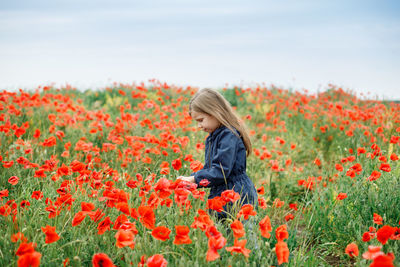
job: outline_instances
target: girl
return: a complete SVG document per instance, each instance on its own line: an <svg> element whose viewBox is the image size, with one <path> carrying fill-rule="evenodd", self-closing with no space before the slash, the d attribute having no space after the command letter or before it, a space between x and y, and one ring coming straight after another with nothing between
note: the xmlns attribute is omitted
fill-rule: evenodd
<svg viewBox="0 0 400 267"><path fill-rule="evenodd" d="M239 201L240 205L247 204L257 205L257 193L254 185L246 173L246 158L251 152L251 142L248 134L243 124L242 124L229 103L219 92L209 89L202 89L196 93L190 101L189 110L190 116L198 123L198 127L202 130L209 133L205 146L205 163L203 169L199 170L188 177L178 177L179 179L195 183L200 187L211 187L209 199L220 196L223 191L232 189L236 192L240 194L241 198ZM226 213L220 212L217 214L220 219L226 218Z"/></svg>

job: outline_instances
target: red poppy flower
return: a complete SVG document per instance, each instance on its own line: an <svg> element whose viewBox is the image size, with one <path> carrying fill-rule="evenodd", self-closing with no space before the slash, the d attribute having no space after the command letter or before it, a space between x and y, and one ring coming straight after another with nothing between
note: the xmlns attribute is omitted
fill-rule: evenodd
<svg viewBox="0 0 400 267"><path fill-rule="evenodd" d="M245 248L247 241L246 239L241 240L235 239L234 242L234 246L230 247L226 247L225 249L231 253L233 256L233 252L243 254L246 258L249 257L251 250Z"/></svg>
<svg viewBox="0 0 400 267"><path fill-rule="evenodd" d="M155 216L154 212L152 208L148 206L139 206L138 211L140 217L140 221L143 225L144 226L149 229L153 229L155 226Z"/></svg>
<svg viewBox="0 0 400 267"><path fill-rule="evenodd" d="M40 266L41 256L42 256L41 253L34 251L31 253L27 253L19 257L18 262L17 260L18 267L36 267Z"/></svg>
<svg viewBox="0 0 400 267"><path fill-rule="evenodd" d="M119 249L120 248L128 246L132 249L134 248L135 244L134 240L133 240L135 235L134 234L132 231L127 230L119 229L117 233L115 235L116 241L116 245Z"/></svg>
<svg viewBox="0 0 400 267"><path fill-rule="evenodd" d="M206 256L206 260L209 261L213 261L219 258L220 256L218 252L218 250L222 249L225 245L226 243L226 239L221 235L220 235L217 237L213 236L209 237L208 246L209 247Z"/></svg>
<svg viewBox="0 0 400 267"><path fill-rule="evenodd" d="M378 214L374 213L373 216L373 221L375 224L382 225L383 218Z"/></svg>
<svg viewBox="0 0 400 267"><path fill-rule="evenodd" d="M378 179L379 177L380 179L381 173L378 171L374 170L368 178L369 181L373 181Z"/></svg>
<svg viewBox="0 0 400 267"><path fill-rule="evenodd" d="M19 180L20 179L16 176L11 176L8 180L8 181L11 185L15 185L18 184Z"/></svg>
<svg viewBox="0 0 400 267"><path fill-rule="evenodd" d="M277 238L278 242L283 241L283 240L288 238L289 236L288 231L287 233L287 228L286 224L280 226L275 230L276 240Z"/></svg>
<svg viewBox="0 0 400 267"><path fill-rule="evenodd" d="M19 256L21 256L25 254L32 253L35 251L36 244L32 242L30 243L21 243L19 246L18 250L16 251L16 255Z"/></svg>
<svg viewBox="0 0 400 267"><path fill-rule="evenodd" d="M390 157L390 158L392 161L396 161L400 158L394 153L392 153Z"/></svg>
<svg viewBox="0 0 400 267"><path fill-rule="evenodd" d="M173 168L174 169L178 171L179 171L182 166L182 162L180 158L173 160L171 164Z"/></svg>
<svg viewBox="0 0 400 267"><path fill-rule="evenodd" d="M152 232L152 236L157 239L163 241L165 241L170 238L169 235L170 237L171 230L168 228L164 226L159 226L155 228L154 228Z"/></svg>
<svg viewBox="0 0 400 267"><path fill-rule="evenodd" d="M261 195L265 194L265 190L264 186L260 186L257 190L257 193Z"/></svg>
<svg viewBox="0 0 400 267"><path fill-rule="evenodd" d="M245 204L245 206L244 204L239 212L238 211L237 218L239 218L243 215L245 220L246 220L250 217L248 216L253 216L257 215L257 212L253 210L253 206L250 204Z"/></svg>
<svg viewBox="0 0 400 267"><path fill-rule="evenodd" d="M285 221L289 221L294 219L294 215L290 213L288 214L284 217Z"/></svg>
<svg viewBox="0 0 400 267"><path fill-rule="evenodd" d="M175 225L176 234L173 244L177 245L184 244L191 244L192 242L192 241L188 235L190 230L189 228L190 227L177 225L176 227Z"/></svg>
<svg viewBox="0 0 400 267"><path fill-rule="evenodd" d="M384 255L384 252L381 251L381 246L368 246L368 251L364 252L362 255L363 258L366 259L370 259L370 260L375 258L380 255Z"/></svg>
<svg viewBox="0 0 400 267"><path fill-rule="evenodd" d="M281 199L277 198L273 201L273 206L277 208L279 208L283 206L285 202L280 200Z"/></svg>
<svg viewBox="0 0 400 267"><path fill-rule="evenodd" d="M9 195L9 191L6 189L2 190L0 192L0 200L1 202L2 198L7 197Z"/></svg>
<svg viewBox="0 0 400 267"><path fill-rule="evenodd" d="M215 197L207 200L207 204L206 206L207 208L218 212L222 212L223 211L223 207L226 203L223 199L222 197L218 196Z"/></svg>
<svg viewBox="0 0 400 267"><path fill-rule="evenodd" d="M190 165L190 169L194 172L196 172L202 169L203 168L203 164L199 161L195 160L191 162Z"/></svg>
<svg viewBox="0 0 400 267"><path fill-rule="evenodd" d="M77 226L85 219L87 214L89 213L85 211L78 211L80 212L76 213L72 221L72 226Z"/></svg>
<svg viewBox="0 0 400 267"><path fill-rule="evenodd" d="M279 265L286 262L286 264L289 260L289 255L290 253L288 247L286 243L282 241L278 241L276 245L275 246L275 250L278 262Z"/></svg>
<svg viewBox="0 0 400 267"><path fill-rule="evenodd" d="M394 260L393 256L389 255L381 255L377 256L373 259L373 263L369 266L372 267L394 267L393 260Z"/></svg>
<svg viewBox="0 0 400 267"><path fill-rule="evenodd" d="M35 129L33 137L36 139L38 139L40 137L41 133L42 132L38 129Z"/></svg>
<svg viewBox="0 0 400 267"><path fill-rule="evenodd" d="M348 244L345 250L345 253L349 255L351 257L357 257L359 254L359 250L357 245L353 242L353 243Z"/></svg>
<svg viewBox="0 0 400 267"><path fill-rule="evenodd" d="M11 242L15 243L16 242L19 240L21 240L22 243L26 243L27 242L27 238L25 237L23 233L19 232L17 233L12 235L11 238Z"/></svg>
<svg viewBox="0 0 400 267"><path fill-rule="evenodd" d="M36 191L32 192L31 198L35 199L40 200L43 198L43 193L40 191Z"/></svg>
<svg viewBox="0 0 400 267"><path fill-rule="evenodd" d="M4 216L6 217L10 215L12 210L10 206L8 204L4 204L6 205L0 206L0 215Z"/></svg>
<svg viewBox="0 0 400 267"><path fill-rule="evenodd" d="M160 254L155 254L147 259L146 263L148 267L166 267L168 263L166 259Z"/></svg>
<svg viewBox="0 0 400 267"><path fill-rule="evenodd" d="M87 202L81 202L81 210L84 211L92 211L95 207L93 203Z"/></svg>
<svg viewBox="0 0 400 267"><path fill-rule="evenodd" d="M381 163L380 167L378 168L381 170L386 172L390 172L391 170L390 164L386 163Z"/></svg>
<svg viewBox="0 0 400 267"><path fill-rule="evenodd" d="M56 137L53 136L49 137L47 140L46 138L42 144L42 146L49 147L55 146L56 144Z"/></svg>
<svg viewBox="0 0 400 267"><path fill-rule="evenodd" d="M347 193L339 193L337 197L335 198L338 200L342 200L346 198L347 198Z"/></svg>
<svg viewBox="0 0 400 267"><path fill-rule="evenodd" d="M110 230L111 223L112 225L113 223L107 215L104 220L99 223L97 228L98 230L98 234L100 235L104 234L107 230Z"/></svg>
<svg viewBox="0 0 400 267"><path fill-rule="evenodd" d="M271 221L270 223L270 219L267 214L259 223L259 228L262 236L266 238L270 238L270 233L272 230Z"/></svg>
<svg viewBox="0 0 400 267"><path fill-rule="evenodd" d="M3 161L2 164L3 162L3 167L6 168L10 168L14 165L14 161Z"/></svg>
<svg viewBox="0 0 400 267"><path fill-rule="evenodd" d="M297 203L291 203L290 205L289 203L289 208L296 211L298 210Z"/></svg>
<svg viewBox="0 0 400 267"><path fill-rule="evenodd" d="M210 183L207 179L202 179L199 183L199 185L203 187L207 187Z"/></svg>
<svg viewBox="0 0 400 267"><path fill-rule="evenodd" d="M377 236L378 241L384 245L385 245L388 240L396 231L396 227L392 227L387 225L385 225L378 230L376 234Z"/></svg>
<svg viewBox="0 0 400 267"><path fill-rule="evenodd" d="M376 233L366 232L364 232L362 236L362 241L364 242L368 242L375 237Z"/></svg>
<svg viewBox="0 0 400 267"><path fill-rule="evenodd" d="M70 174L70 170L68 166L63 163L62 162L62 166L57 169L57 174L60 176L64 176L65 174L65 176Z"/></svg>
<svg viewBox="0 0 400 267"><path fill-rule="evenodd" d="M37 170L36 169L34 177L43 178L44 178L48 175L45 174L45 170L42 168L41 168Z"/></svg>
<svg viewBox="0 0 400 267"><path fill-rule="evenodd" d="M240 199L240 197L239 193L238 193L233 190L226 190L221 193L221 195L222 199L226 202L233 202L233 203Z"/></svg>
<svg viewBox="0 0 400 267"><path fill-rule="evenodd" d="M240 221L236 219L230 226L233 232L234 237L236 238L240 238L244 236L245 235L245 231L243 225Z"/></svg>
<svg viewBox="0 0 400 267"><path fill-rule="evenodd" d="M92 263L93 267L115 267L115 266L112 261L108 256L107 254L101 253L97 253L96 255L95 253L92 259Z"/></svg>
<svg viewBox="0 0 400 267"><path fill-rule="evenodd" d="M207 212L201 209L200 209L196 212L198 212L199 216L194 217L194 221L191 226L191 227L195 229L199 228L200 230L204 231L209 227L213 226L214 224Z"/></svg>
<svg viewBox="0 0 400 267"><path fill-rule="evenodd" d="M42 227L43 234L44 232L46 236L45 242L48 244L55 242L60 239L60 237L56 232L56 227L54 226L55 227L47 225L45 226L47 227Z"/></svg>

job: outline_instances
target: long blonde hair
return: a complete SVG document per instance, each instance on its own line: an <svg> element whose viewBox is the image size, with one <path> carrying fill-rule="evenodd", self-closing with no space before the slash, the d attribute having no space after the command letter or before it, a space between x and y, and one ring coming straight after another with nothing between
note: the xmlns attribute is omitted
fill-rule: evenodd
<svg viewBox="0 0 400 267"><path fill-rule="evenodd" d="M246 150L247 156L251 154L252 146L250 138L246 128L243 122L239 118L234 111L232 107L228 101L218 92L209 88L205 88L200 90L194 95L190 101L189 108L189 115L193 111L207 114L212 116L216 118L221 124L225 126L229 129L236 135L243 140ZM240 133L240 137L235 130L235 128Z"/></svg>

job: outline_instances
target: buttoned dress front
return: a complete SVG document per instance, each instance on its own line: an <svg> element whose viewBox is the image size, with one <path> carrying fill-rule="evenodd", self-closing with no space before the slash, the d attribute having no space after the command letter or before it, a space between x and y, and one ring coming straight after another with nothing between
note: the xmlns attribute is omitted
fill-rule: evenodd
<svg viewBox="0 0 400 267"><path fill-rule="evenodd" d="M201 187L200 182L204 179L208 180L209 184L205 187L210 187L209 199L220 196L223 191L232 189L241 195L240 203L243 205L248 204L257 205L257 193L254 185L246 173L246 149L241 138L233 133L230 129L224 126L221 126L215 130L207 137L205 145L205 163L202 169L192 174L194 176L196 184ZM217 217L225 217L220 213Z"/></svg>

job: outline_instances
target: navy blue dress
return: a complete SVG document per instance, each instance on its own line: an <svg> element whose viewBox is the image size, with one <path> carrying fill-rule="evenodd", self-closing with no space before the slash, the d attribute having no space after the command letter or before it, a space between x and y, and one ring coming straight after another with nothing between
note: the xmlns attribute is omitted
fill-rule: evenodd
<svg viewBox="0 0 400 267"><path fill-rule="evenodd" d="M223 191L232 189L241 195L241 199L239 200L242 205L249 204L256 206L258 202L257 193L254 185L246 173L246 149L242 140L242 139L237 136L228 128L223 125L215 130L207 137L205 145L205 163L203 169L193 173L196 184L200 187L200 180L207 179L210 183L206 186L211 188L210 193L208 198L211 199L217 196L220 196ZM222 213L218 213L218 217L225 217Z"/></svg>

